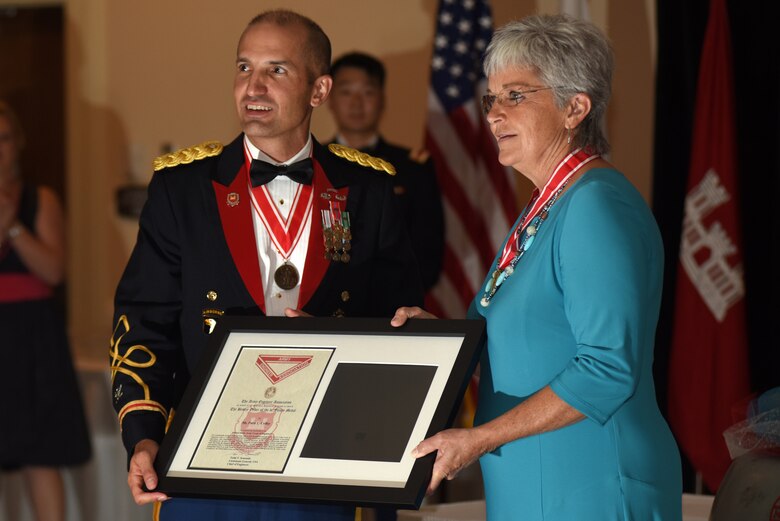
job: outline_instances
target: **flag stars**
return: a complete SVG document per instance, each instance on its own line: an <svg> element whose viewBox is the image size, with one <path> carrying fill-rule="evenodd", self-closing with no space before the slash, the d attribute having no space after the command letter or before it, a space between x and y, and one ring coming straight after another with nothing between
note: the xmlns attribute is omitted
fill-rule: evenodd
<svg viewBox="0 0 780 521"><path fill-rule="evenodd" d="M458 28L460 32L465 34L470 32L472 28L471 22L467 20L461 20L458 24Z"/></svg>
<svg viewBox="0 0 780 521"><path fill-rule="evenodd" d="M474 84L482 78L481 64L484 52L488 45L493 28L493 21L484 0L440 0L440 7L436 19L438 27L432 43L433 53L431 60L431 77L432 87L442 103L448 109L469 101L474 92Z"/></svg>

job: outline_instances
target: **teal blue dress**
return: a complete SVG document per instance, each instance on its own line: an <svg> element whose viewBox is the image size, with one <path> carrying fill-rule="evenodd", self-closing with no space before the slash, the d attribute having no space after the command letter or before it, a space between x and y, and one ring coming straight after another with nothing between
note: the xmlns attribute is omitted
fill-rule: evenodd
<svg viewBox="0 0 780 521"><path fill-rule="evenodd" d="M547 385L567 403L585 415L585 419L565 428L509 442L480 458L489 520L560 521L658 520L681 520L681 470L678 448L656 402L652 372L654 340L662 287L663 255L661 238L655 220L637 190L618 172L611 169L593 169L585 173L557 201L513 273L498 290L488 307L480 306L481 290L469 310L486 318L488 342L482 363L476 424L495 419Z"/></svg>

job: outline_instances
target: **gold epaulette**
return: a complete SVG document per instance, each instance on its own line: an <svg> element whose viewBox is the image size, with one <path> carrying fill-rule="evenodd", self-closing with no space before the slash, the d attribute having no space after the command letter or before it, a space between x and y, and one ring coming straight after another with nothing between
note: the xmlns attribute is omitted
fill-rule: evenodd
<svg viewBox="0 0 780 521"><path fill-rule="evenodd" d="M425 149L415 149L410 151L409 159L415 162L422 164L426 162L430 158L430 153Z"/></svg>
<svg viewBox="0 0 780 521"><path fill-rule="evenodd" d="M203 143L186 148L160 156L154 159L153 163L154 171L157 171L182 164L188 164L194 161L218 155L223 151L223 145L217 141L208 141Z"/></svg>
<svg viewBox="0 0 780 521"><path fill-rule="evenodd" d="M335 155L349 161L358 163L362 166L370 167L379 171L383 171L391 175L396 175L396 170L392 164L384 160L359 151L355 149L338 144L333 143L328 145L328 150Z"/></svg>

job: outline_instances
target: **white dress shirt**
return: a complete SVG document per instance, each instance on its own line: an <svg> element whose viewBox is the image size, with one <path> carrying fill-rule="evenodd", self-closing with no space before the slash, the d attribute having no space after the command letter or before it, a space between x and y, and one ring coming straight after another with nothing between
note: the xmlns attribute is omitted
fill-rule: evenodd
<svg viewBox="0 0 780 521"><path fill-rule="evenodd" d="M273 243L270 235L257 211L258 206L250 186L250 194L253 206L252 214L265 301L266 316L284 316L284 308L297 308L300 291L300 285L304 272L304 268L311 228L312 211L310 212L303 226L301 237L286 260L295 267L299 274L298 284L290 290L284 290L275 284L274 275L277 268L284 263L285 259ZM284 176L279 175L265 185L276 209L285 220L289 218L296 193L303 186ZM245 146L251 158L265 161L276 165L293 163L311 156L312 140L311 136L300 151L283 163L276 162L252 144L245 136Z"/></svg>

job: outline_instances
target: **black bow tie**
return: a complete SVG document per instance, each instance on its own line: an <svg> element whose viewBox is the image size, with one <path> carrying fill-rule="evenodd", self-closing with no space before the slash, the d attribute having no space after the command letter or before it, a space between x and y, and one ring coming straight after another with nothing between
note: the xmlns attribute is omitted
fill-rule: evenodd
<svg viewBox="0 0 780 521"><path fill-rule="evenodd" d="M256 159L251 161L250 175L252 186L257 187L265 184L272 180L279 175L285 175L295 182L308 185L312 184L313 168L313 164L311 158L307 158L300 161L287 165L274 165L270 163Z"/></svg>

